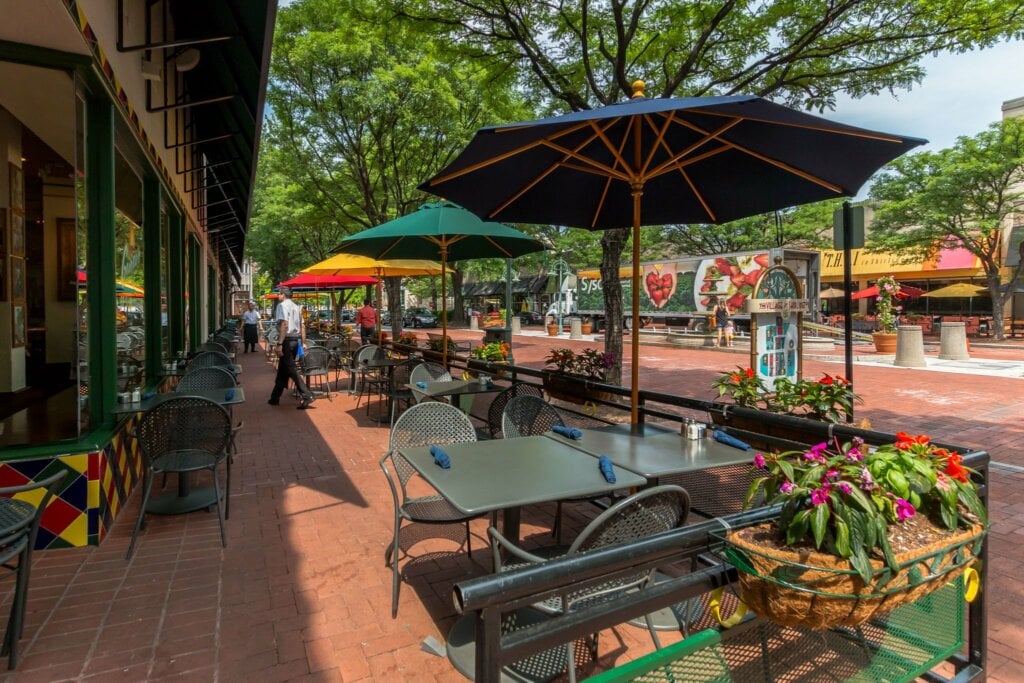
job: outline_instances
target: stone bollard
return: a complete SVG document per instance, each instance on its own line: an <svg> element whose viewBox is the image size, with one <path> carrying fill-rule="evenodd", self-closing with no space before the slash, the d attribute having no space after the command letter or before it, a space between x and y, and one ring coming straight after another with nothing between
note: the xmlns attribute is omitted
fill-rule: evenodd
<svg viewBox="0 0 1024 683"><path fill-rule="evenodd" d="M521 318L517 315L513 315L511 319L511 334L516 335L521 334Z"/></svg>
<svg viewBox="0 0 1024 683"><path fill-rule="evenodd" d="M470 330L479 330L479 317L474 315L470 316L469 327Z"/></svg>
<svg viewBox="0 0 1024 683"><path fill-rule="evenodd" d="M907 325L897 328L897 347L894 365L900 367L927 367L924 356L922 327L917 325Z"/></svg>
<svg viewBox="0 0 1024 683"><path fill-rule="evenodd" d="M942 322L940 336L940 352L938 358L946 360L965 360L971 358L967 348L966 328L964 322Z"/></svg>
<svg viewBox="0 0 1024 683"><path fill-rule="evenodd" d="M570 319L570 339L576 339L574 340L582 339L582 321L579 317L575 317Z"/></svg>

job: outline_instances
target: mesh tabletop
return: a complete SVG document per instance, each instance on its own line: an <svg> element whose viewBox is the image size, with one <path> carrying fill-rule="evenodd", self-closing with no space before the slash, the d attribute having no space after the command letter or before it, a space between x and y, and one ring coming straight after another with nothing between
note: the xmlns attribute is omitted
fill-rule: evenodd
<svg viewBox="0 0 1024 683"><path fill-rule="evenodd" d="M428 447L403 449L401 453L420 474L442 495L464 514L474 514L579 496L599 494L646 484L645 478L622 467L615 467L617 481L613 484L606 481L599 471L597 456L544 436L527 437L445 445L444 449L451 461L450 469L443 469L435 464Z"/></svg>
<svg viewBox="0 0 1024 683"><path fill-rule="evenodd" d="M427 382L427 387L423 389L411 384L406 386L410 389L423 395L435 398L445 396L463 395L483 393L499 393L505 388L494 384L488 385L481 385L478 381L452 380L446 381Z"/></svg>
<svg viewBox="0 0 1024 683"><path fill-rule="evenodd" d="M157 394L138 403L128 403L118 404L112 409L112 414L123 414L144 412L171 399L187 396L198 396L212 401L224 406L238 405L245 402L245 396L244 389L240 386L230 388L194 390L179 392L167 392Z"/></svg>
<svg viewBox="0 0 1024 683"><path fill-rule="evenodd" d="M544 436L593 454L606 455L617 465L641 474L650 479L669 475L735 465L750 465L754 454L719 443L711 438L690 440L675 432L653 432L647 429L642 436L616 431L584 429L582 439L574 440L552 433Z"/></svg>

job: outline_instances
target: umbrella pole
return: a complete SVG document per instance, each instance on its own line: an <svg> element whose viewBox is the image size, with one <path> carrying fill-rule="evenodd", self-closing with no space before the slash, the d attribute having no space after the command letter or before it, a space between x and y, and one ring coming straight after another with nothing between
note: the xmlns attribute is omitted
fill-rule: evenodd
<svg viewBox="0 0 1024 683"><path fill-rule="evenodd" d="M376 315L378 327L378 345L383 346L383 329L382 316L383 310L382 287L382 278L377 278L377 295L378 315Z"/></svg>
<svg viewBox="0 0 1024 683"><path fill-rule="evenodd" d="M446 249L443 244L441 247L441 305L442 335L442 365L446 368L448 367L447 360L448 341L447 334L446 295Z"/></svg>
<svg viewBox="0 0 1024 683"><path fill-rule="evenodd" d="M639 336L640 318L639 314L640 298L640 280L639 273L640 251L640 222L642 186L634 186L633 191L633 251L632 260L633 264L632 279L632 325L631 348L631 425L635 426L639 424L639 348L640 340Z"/></svg>

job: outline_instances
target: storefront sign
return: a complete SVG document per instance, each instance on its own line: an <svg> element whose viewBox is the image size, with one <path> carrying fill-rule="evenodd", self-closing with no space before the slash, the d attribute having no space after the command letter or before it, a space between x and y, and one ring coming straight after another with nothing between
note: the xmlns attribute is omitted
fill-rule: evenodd
<svg viewBox="0 0 1024 683"><path fill-rule="evenodd" d="M805 313L809 311L810 302L806 299L750 299L747 308L750 313L793 312Z"/></svg>

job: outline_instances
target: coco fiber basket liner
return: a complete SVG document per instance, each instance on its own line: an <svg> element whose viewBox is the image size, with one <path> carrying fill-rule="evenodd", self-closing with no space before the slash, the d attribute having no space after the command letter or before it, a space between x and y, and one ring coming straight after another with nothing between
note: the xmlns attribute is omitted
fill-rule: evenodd
<svg viewBox="0 0 1024 683"><path fill-rule="evenodd" d="M761 617L782 625L818 629L861 625L876 615L914 601L960 576L973 561L980 549L985 529L979 525L946 535L941 540L895 554L900 571L893 572L880 560L872 558L871 562L875 570L871 584L866 584L845 559L827 553L777 546L777 532L773 524L763 524L731 532L726 539L725 557L739 572L740 597L747 606Z"/></svg>

